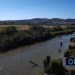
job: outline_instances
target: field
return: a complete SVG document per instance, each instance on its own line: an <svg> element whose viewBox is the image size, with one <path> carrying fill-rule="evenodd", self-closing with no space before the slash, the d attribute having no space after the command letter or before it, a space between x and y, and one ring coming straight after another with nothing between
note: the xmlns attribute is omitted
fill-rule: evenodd
<svg viewBox="0 0 75 75"><path fill-rule="evenodd" d="M30 27L30 25L0 25L0 31L5 29L7 27L13 26L17 28L19 30L28 30ZM53 30L60 27L60 28L64 30L65 29L68 27L69 28L73 28L75 26L65 26L67 25L63 26L65 25L57 26L53 26L49 25L51 26L43 25L42 26L51 30ZM32 24L32 26L33 26L33 25Z"/></svg>
<svg viewBox="0 0 75 75"><path fill-rule="evenodd" d="M19 30L25 30L29 29L30 26L28 25L0 25L0 30L2 30L6 28L7 27L13 26L17 28Z"/></svg>

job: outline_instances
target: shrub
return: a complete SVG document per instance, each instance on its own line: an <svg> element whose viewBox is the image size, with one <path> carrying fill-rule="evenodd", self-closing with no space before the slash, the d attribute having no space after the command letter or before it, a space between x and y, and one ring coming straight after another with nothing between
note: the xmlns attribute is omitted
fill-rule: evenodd
<svg viewBox="0 0 75 75"><path fill-rule="evenodd" d="M48 74L63 75L65 75L65 67L64 69L63 65L61 58L60 60L56 60L50 61L50 57L48 55L47 57L44 61L44 72Z"/></svg>
<svg viewBox="0 0 75 75"><path fill-rule="evenodd" d="M65 75L65 68L63 66L62 60L57 60L59 61L52 61L51 63L52 73L58 75Z"/></svg>
<svg viewBox="0 0 75 75"><path fill-rule="evenodd" d="M44 72L48 74L51 72L50 67L51 69L50 64L50 56L47 56L45 60L43 62L44 68Z"/></svg>
<svg viewBox="0 0 75 75"><path fill-rule="evenodd" d="M71 74L69 75L75 75L75 70L71 70Z"/></svg>
<svg viewBox="0 0 75 75"><path fill-rule="evenodd" d="M70 57L70 53L68 49L66 52L65 50L64 57Z"/></svg>
<svg viewBox="0 0 75 75"><path fill-rule="evenodd" d="M8 27L5 29L6 34L10 36L11 35L12 35L17 32L17 31L16 27L12 26Z"/></svg>

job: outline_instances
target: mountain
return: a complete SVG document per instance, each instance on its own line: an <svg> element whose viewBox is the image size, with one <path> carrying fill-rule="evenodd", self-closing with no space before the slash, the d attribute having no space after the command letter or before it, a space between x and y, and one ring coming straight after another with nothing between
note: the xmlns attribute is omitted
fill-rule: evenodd
<svg viewBox="0 0 75 75"><path fill-rule="evenodd" d="M75 19L66 19L65 22L75 22Z"/></svg>
<svg viewBox="0 0 75 75"><path fill-rule="evenodd" d="M20 20L12 20L0 21L0 25L22 25L20 24L24 25L28 24L29 25L75 25L75 19L68 19L54 18L50 19L46 18L34 18L34 19Z"/></svg>

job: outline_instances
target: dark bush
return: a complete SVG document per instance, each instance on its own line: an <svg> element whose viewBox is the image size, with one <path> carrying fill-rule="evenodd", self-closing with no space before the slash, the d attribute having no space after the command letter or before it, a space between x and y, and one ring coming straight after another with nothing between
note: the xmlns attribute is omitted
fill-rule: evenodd
<svg viewBox="0 0 75 75"><path fill-rule="evenodd" d="M51 64L52 73L58 75L65 75L65 68L63 66L62 60L57 60L59 61L52 61Z"/></svg>
<svg viewBox="0 0 75 75"><path fill-rule="evenodd" d="M44 59L44 64L43 62L44 66L44 72L48 75L52 74L57 75L65 75L65 69L63 65L63 63L61 59L59 60L50 61L50 57L48 55L45 61Z"/></svg>
<svg viewBox="0 0 75 75"><path fill-rule="evenodd" d="M70 57L70 51L68 49L66 52L65 50L64 57Z"/></svg>
<svg viewBox="0 0 75 75"><path fill-rule="evenodd" d="M71 70L71 74L69 75L75 75L75 70Z"/></svg>

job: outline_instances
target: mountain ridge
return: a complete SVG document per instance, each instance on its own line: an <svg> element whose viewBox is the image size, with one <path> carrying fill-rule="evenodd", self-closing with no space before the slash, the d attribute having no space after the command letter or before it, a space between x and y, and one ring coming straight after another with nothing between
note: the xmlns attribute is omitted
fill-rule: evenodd
<svg viewBox="0 0 75 75"><path fill-rule="evenodd" d="M49 25L53 24L53 25L57 24L61 25L62 24L66 25L64 24L70 24L74 25L75 23L75 19L69 19L55 18L50 19L48 18L34 18L32 19L17 20L6 20L0 21L0 25L10 25L14 24L17 25L22 24L25 25L26 24L33 25L31 24L38 25L36 24L40 25L44 24Z"/></svg>

